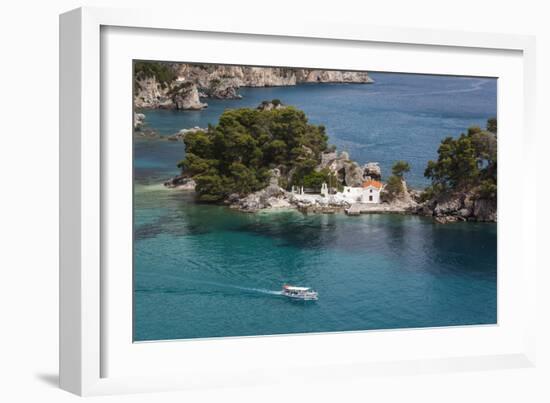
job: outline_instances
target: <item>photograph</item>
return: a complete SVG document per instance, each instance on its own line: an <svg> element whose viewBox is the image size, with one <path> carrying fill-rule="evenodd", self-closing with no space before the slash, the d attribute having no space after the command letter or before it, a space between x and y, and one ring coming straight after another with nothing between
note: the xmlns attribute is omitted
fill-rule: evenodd
<svg viewBox="0 0 550 403"><path fill-rule="evenodd" d="M543 3L462 2L451 9L436 1L340 2L163 1L124 0L40 1L6 2L2 24L4 129L3 144L3 286L2 402L72 403L90 398L93 403L278 403L282 401L440 403L506 402L548 403L550 371L550 258L548 242L550 187L546 183L550 136L545 117L550 105L550 27Z"/></svg>
<svg viewBox="0 0 550 403"><path fill-rule="evenodd" d="M133 136L133 342L230 337L283 335L497 324L497 77L442 75L384 71L348 71L302 67L207 64L190 61L134 60L127 79L132 80Z"/></svg>

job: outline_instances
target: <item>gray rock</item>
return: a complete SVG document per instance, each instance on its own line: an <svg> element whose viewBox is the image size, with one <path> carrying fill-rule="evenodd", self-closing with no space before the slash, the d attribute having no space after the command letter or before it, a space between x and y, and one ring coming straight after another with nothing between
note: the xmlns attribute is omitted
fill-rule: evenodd
<svg viewBox="0 0 550 403"><path fill-rule="evenodd" d="M363 174L365 178L369 177L372 179L380 181L382 176L381 173L381 169L378 162L369 162L363 166Z"/></svg>
<svg viewBox="0 0 550 403"><path fill-rule="evenodd" d="M451 214L461 209L462 203L460 199L456 197L449 197L445 199L437 202L436 206L434 209L434 215L438 217Z"/></svg>
<svg viewBox="0 0 550 403"><path fill-rule="evenodd" d="M463 208L459 210L457 214L458 214L458 216L466 218L470 216L471 214L471 210L467 208Z"/></svg>
<svg viewBox="0 0 550 403"><path fill-rule="evenodd" d="M178 175L163 183L165 184L163 185L169 188L175 188L187 190L194 190L196 185L195 181L191 178L182 175Z"/></svg>
<svg viewBox="0 0 550 403"><path fill-rule="evenodd" d="M239 195L237 193L233 193L228 196L227 201L229 204L233 204L239 201Z"/></svg>
<svg viewBox="0 0 550 403"><path fill-rule="evenodd" d="M472 192L468 192L465 196L463 200L463 204L464 208L471 210L473 209L475 200Z"/></svg>
<svg viewBox="0 0 550 403"><path fill-rule="evenodd" d="M184 83L179 85L171 91L172 96L172 100L174 105L176 109L181 110L201 110L207 107L208 105L200 101L198 90L196 85L192 83Z"/></svg>
<svg viewBox="0 0 550 403"><path fill-rule="evenodd" d="M134 106L137 108L158 108L162 103L171 102L167 94L167 87L163 88L154 77L149 77L137 81L135 86L136 90L134 98Z"/></svg>
<svg viewBox="0 0 550 403"><path fill-rule="evenodd" d="M159 133L152 129L148 127L139 127L141 128L134 130L134 134L140 137L148 139L159 139L162 137Z"/></svg>
<svg viewBox="0 0 550 403"><path fill-rule="evenodd" d="M296 69L296 79L298 83L372 83L373 81L366 72L356 72L317 70L300 69Z"/></svg>
<svg viewBox="0 0 550 403"><path fill-rule="evenodd" d="M426 204L420 208L420 209L418 213L422 215L428 216L432 216L434 213L433 209L432 209Z"/></svg>
<svg viewBox="0 0 550 403"><path fill-rule="evenodd" d="M497 208L496 201L484 199L479 199L475 201L474 206L473 215L476 217L477 221L481 221L496 222L497 220Z"/></svg>
<svg viewBox="0 0 550 403"><path fill-rule="evenodd" d="M270 175L269 184L271 186L277 186L278 188L280 177L281 177L281 173L280 169L276 168L275 168L270 171Z"/></svg>
<svg viewBox="0 0 550 403"><path fill-rule="evenodd" d="M456 222L458 221L458 218L454 216L438 216L434 218L434 221L439 224L446 224Z"/></svg>
<svg viewBox="0 0 550 403"><path fill-rule="evenodd" d="M258 105L257 109L263 111L279 110L280 109L286 108L286 106L281 103L275 103L268 101L264 101L259 105Z"/></svg>
<svg viewBox="0 0 550 403"><path fill-rule="evenodd" d="M328 168L337 178L340 183L349 186L361 186L364 180L363 175L363 169L355 162L351 160L347 152L343 152L338 155L335 153L325 153L321 155L321 162L317 168L317 170Z"/></svg>
<svg viewBox="0 0 550 403"><path fill-rule="evenodd" d="M338 155L336 151L332 152L325 152L321 154L321 167L326 167L332 162L338 158Z"/></svg>
<svg viewBox="0 0 550 403"><path fill-rule="evenodd" d="M345 173L345 182L348 186L357 187L361 186L364 180L363 175L363 171L357 163L353 162L344 165Z"/></svg>
<svg viewBox="0 0 550 403"><path fill-rule="evenodd" d="M217 99L239 99L243 97L238 94L239 85L238 80L229 78L223 78L221 79L214 79L210 81L208 88L204 90L204 93L207 97Z"/></svg>
<svg viewBox="0 0 550 403"><path fill-rule="evenodd" d="M208 131L208 128L201 128L197 126L192 128L187 129L183 129L178 132L167 137L168 140L173 141L181 141L183 142L187 134L199 132L199 131L206 132Z"/></svg>
<svg viewBox="0 0 550 403"><path fill-rule="evenodd" d="M146 116L142 113L134 113L134 129L135 129L139 130L144 124L145 118Z"/></svg>
<svg viewBox="0 0 550 403"><path fill-rule="evenodd" d="M231 203L231 207L246 212L252 212L267 208L276 207L283 207L290 206L289 200L290 196L286 191L275 184L271 184L259 191L250 194L242 198L237 195L232 195L227 200Z"/></svg>
<svg viewBox="0 0 550 403"><path fill-rule="evenodd" d="M432 200L424 203L424 210L419 213L428 215L430 209L433 209L433 215L449 222L462 221L474 221L497 222L497 211L496 200L484 199L477 199L475 196L475 189L464 192L460 192L443 196L436 200Z"/></svg>

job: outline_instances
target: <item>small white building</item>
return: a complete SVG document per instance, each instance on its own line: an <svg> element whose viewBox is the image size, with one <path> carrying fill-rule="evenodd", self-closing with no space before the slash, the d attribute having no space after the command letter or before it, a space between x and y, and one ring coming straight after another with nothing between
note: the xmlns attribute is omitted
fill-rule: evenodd
<svg viewBox="0 0 550 403"><path fill-rule="evenodd" d="M343 199L352 203L380 203L380 193L384 185L380 182L375 180L370 179L365 181L364 181L361 187L353 187L345 186L342 193L341 192Z"/></svg>

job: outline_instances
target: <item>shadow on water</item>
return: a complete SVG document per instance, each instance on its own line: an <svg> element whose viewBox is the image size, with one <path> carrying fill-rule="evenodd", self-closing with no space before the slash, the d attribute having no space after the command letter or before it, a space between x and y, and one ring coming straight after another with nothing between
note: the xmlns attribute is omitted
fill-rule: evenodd
<svg viewBox="0 0 550 403"><path fill-rule="evenodd" d="M424 253L429 254L436 267L440 268L445 272L459 272L463 274L478 275L496 277L497 269L497 237L496 233L497 225L490 223L458 223L450 225L433 225L431 230L423 240Z"/></svg>
<svg viewBox="0 0 550 403"><path fill-rule="evenodd" d="M299 213L295 212L289 213L271 213L268 215L260 216L256 219L248 219L239 225L233 228L232 231L246 233L255 236L259 236L269 238L273 240L275 245L282 248L289 247L301 249L318 249L322 247L327 247L334 241L337 234L338 224L334 217L319 216L315 217L309 216L303 216Z"/></svg>

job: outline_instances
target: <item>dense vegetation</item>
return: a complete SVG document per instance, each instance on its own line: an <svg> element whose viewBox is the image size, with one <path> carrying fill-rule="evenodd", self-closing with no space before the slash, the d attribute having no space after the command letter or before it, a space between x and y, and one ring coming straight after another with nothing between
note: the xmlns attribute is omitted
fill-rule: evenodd
<svg viewBox="0 0 550 403"><path fill-rule="evenodd" d="M184 175L192 176L196 183L196 189L199 201L216 202L223 200L233 193L244 195L263 188L269 183L271 169L278 168L282 173L279 185L286 188L296 184L318 188L323 181L327 181L329 172L314 172L320 160L320 154L327 149L327 137L324 126L309 125L305 113L293 107L284 107L279 109L263 110L245 108L225 111L221 116L217 125L209 127L208 131L199 131L185 136L186 157L178 165L183 171Z"/></svg>
<svg viewBox="0 0 550 403"><path fill-rule="evenodd" d="M301 186L309 190L316 192L320 191L324 182L331 188L335 188L340 191L344 190L343 189L343 185L338 181L336 174L332 172L327 168L324 168L319 171L313 171L306 175L301 179L295 180L294 184Z"/></svg>
<svg viewBox="0 0 550 403"><path fill-rule="evenodd" d="M488 120L486 130L476 127L472 127L455 139L448 137L443 140L438 150L438 161L429 161L424 175L433 182L426 190L424 198L429 199L444 193L449 193L474 190L476 197L486 199L496 199L497 185L497 122L494 118Z"/></svg>

